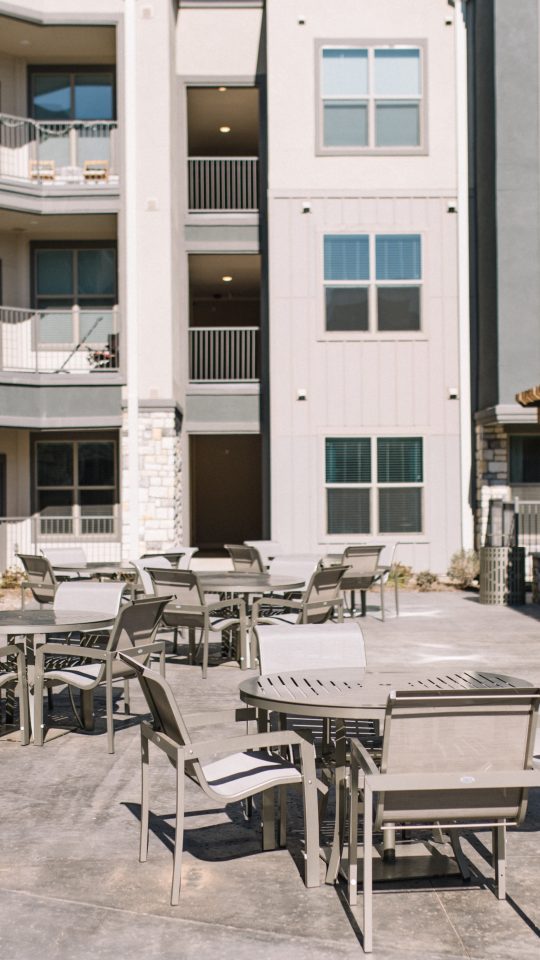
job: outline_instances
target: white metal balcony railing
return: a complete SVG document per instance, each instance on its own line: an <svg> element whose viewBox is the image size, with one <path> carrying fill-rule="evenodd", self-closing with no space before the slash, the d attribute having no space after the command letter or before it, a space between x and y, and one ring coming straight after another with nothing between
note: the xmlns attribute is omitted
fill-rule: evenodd
<svg viewBox="0 0 540 960"><path fill-rule="evenodd" d="M71 373L81 374L104 370L116 370L119 366L119 324L118 307L85 309L75 306L66 310L35 310L11 307L0 307L0 372Z"/></svg>
<svg viewBox="0 0 540 960"><path fill-rule="evenodd" d="M190 382L257 382L259 378L258 359L258 345L259 329L255 327L203 327L189 329L190 361Z"/></svg>
<svg viewBox="0 0 540 960"><path fill-rule="evenodd" d="M78 184L97 186L105 184L116 185L118 181L116 140L117 124L112 121L41 121L0 113L0 178L48 186Z"/></svg>
<svg viewBox="0 0 540 960"><path fill-rule="evenodd" d="M99 562L116 561L121 560L121 544L119 540L120 521L118 516L92 517L73 519L71 532L64 526L63 534L50 529L56 519L65 522L67 518L57 518L35 515L24 517L0 517L0 574L9 568L21 568L16 553L38 554L49 546L59 545L68 541L70 546L82 546L88 559ZM85 524L81 525L79 521L85 520Z"/></svg>
<svg viewBox="0 0 540 960"><path fill-rule="evenodd" d="M189 157L188 162L188 171L189 191L188 204L190 212L202 211L207 212L256 212L259 206L258 187L258 157L232 157L228 158L208 157Z"/></svg>

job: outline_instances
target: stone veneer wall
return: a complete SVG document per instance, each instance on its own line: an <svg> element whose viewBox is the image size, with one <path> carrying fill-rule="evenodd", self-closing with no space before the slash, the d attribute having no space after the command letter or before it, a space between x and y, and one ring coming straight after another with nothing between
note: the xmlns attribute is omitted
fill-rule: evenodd
<svg viewBox="0 0 540 960"><path fill-rule="evenodd" d="M139 510L140 526L139 535L140 553L170 549L182 543L182 465L180 435L181 431L181 421L175 408L144 408L139 409ZM127 441L127 417L125 413L122 435L121 465L123 490L129 490L129 451ZM122 511L123 523L122 537L124 557L129 550L129 509L127 503Z"/></svg>
<svg viewBox="0 0 540 960"><path fill-rule="evenodd" d="M510 494L509 477L508 446L508 436L503 426L499 424L478 424L476 428L476 471L477 493L476 528L476 549L484 544L489 508L489 500L494 499L509 499Z"/></svg>

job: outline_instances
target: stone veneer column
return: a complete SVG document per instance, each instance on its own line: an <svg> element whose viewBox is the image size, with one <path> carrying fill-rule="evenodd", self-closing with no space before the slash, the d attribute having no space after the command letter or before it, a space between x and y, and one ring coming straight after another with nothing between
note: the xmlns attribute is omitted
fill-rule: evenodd
<svg viewBox="0 0 540 960"><path fill-rule="evenodd" d="M476 471L477 493L476 528L476 545L477 549L484 544L489 508L489 501L493 499L508 499L510 494L509 477L508 446L508 436L503 426L499 424L477 424L476 429Z"/></svg>
<svg viewBox="0 0 540 960"><path fill-rule="evenodd" d="M139 411L138 423L139 439L140 521L139 539L140 553L171 549L182 542L182 469L180 435L181 431L181 420L175 408L163 408L141 407ZM127 439L127 418L124 418L122 433L121 468L122 490L128 490L129 469ZM128 551L129 539L129 510L122 510L122 541L124 559Z"/></svg>

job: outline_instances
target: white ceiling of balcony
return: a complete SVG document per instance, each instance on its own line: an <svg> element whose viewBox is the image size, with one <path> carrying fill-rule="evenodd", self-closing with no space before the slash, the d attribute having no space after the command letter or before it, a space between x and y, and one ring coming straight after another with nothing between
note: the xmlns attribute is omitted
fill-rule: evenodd
<svg viewBox="0 0 540 960"><path fill-rule="evenodd" d="M189 256L189 273L190 293L191 297L221 297L225 298L256 297L260 296L260 276L261 268L259 255L201 255ZM222 279L225 275L233 278L230 282L226 282Z"/></svg>
<svg viewBox="0 0 540 960"><path fill-rule="evenodd" d="M117 234L116 217L112 214L76 216L40 216L9 210L0 210L0 233L18 234L25 236L29 239L59 239L63 240L92 239L115 239Z"/></svg>
<svg viewBox="0 0 540 960"><path fill-rule="evenodd" d="M220 157L235 156L259 156L259 123L258 92L256 88L228 87L224 89L206 87L206 88L188 88L188 147L190 156L216 156ZM220 127L229 127L229 132L224 133L220 132Z"/></svg>
<svg viewBox="0 0 540 960"><path fill-rule="evenodd" d="M22 20L6 17L0 17L0 53L23 59L27 62L51 63L113 63L116 57L115 44L115 27L81 26L42 26Z"/></svg>

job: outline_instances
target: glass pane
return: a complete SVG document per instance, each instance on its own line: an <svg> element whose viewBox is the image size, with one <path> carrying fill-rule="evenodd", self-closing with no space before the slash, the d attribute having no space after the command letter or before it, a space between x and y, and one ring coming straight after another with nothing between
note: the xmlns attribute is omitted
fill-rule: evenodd
<svg viewBox="0 0 540 960"><path fill-rule="evenodd" d="M59 295L73 296L73 254L71 250L61 249L44 249L36 251L36 296Z"/></svg>
<svg viewBox="0 0 540 960"><path fill-rule="evenodd" d="M40 442L36 445L37 467L37 486L69 486L73 484L73 448L71 443L54 443Z"/></svg>
<svg viewBox="0 0 540 960"><path fill-rule="evenodd" d="M540 437L536 436L527 437L523 436L515 436L510 438L510 483L540 483Z"/></svg>
<svg viewBox="0 0 540 960"><path fill-rule="evenodd" d="M327 494L328 534L370 533L370 489L350 489L329 488Z"/></svg>
<svg viewBox="0 0 540 960"><path fill-rule="evenodd" d="M80 442L78 449L79 486L114 486L114 450L115 446L113 442ZM99 492L99 497L103 497L103 492ZM99 499L95 502L99 503L103 501Z"/></svg>
<svg viewBox="0 0 540 960"><path fill-rule="evenodd" d="M421 488L385 488L379 490L379 533L417 533L422 531L422 493Z"/></svg>
<svg viewBox="0 0 540 960"><path fill-rule="evenodd" d="M368 52L364 49L324 49L322 56L322 92L324 96L366 95L368 91Z"/></svg>
<svg viewBox="0 0 540 960"><path fill-rule="evenodd" d="M326 331L368 331L368 288L337 287L326 287Z"/></svg>
<svg viewBox="0 0 540 960"><path fill-rule="evenodd" d="M417 280L421 278L421 241L419 235L380 235L376 237L376 274L377 280Z"/></svg>
<svg viewBox="0 0 540 960"><path fill-rule="evenodd" d="M422 438L377 438L378 482L400 483L423 482L422 452L423 444Z"/></svg>
<svg viewBox="0 0 540 960"><path fill-rule="evenodd" d="M371 479L371 443L369 438L326 438L326 482L331 483L369 483Z"/></svg>
<svg viewBox="0 0 540 960"><path fill-rule="evenodd" d="M416 287L377 287L377 322L379 331L418 331L420 327L420 290Z"/></svg>
<svg viewBox="0 0 540 960"><path fill-rule="evenodd" d="M343 146L362 147L368 145L368 115L366 103L340 102L325 102L323 109L323 146Z"/></svg>
<svg viewBox="0 0 540 960"><path fill-rule="evenodd" d="M115 296L116 292L116 258L115 249L89 249L77 251L78 267L78 296L91 295Z"/></svg>
<svg viewBox="0 0 540 960"><path fill-rule="evenodd" d="M375 53L375 95L406 96L419 96L421 92L420 67L420 49L377 49Z"/></svg>
<svg viewBox="0 0 540 960"><path fill-rule="evenodd" d="M329 235L324 238L324 280L369 280L369 240L368 236L348 235Z"/></svg>
<svg viewBox="0 0 540 960"><path fill-rule="evenodd" d="M376 147L415 147L420 145L420 116L418 103L376 103Z"/></svg>
<svg viewBox="0 0 540 960"><path fill-rule="evenodd" d="M40 490L38 493L38 508L39 512L45 515L64 517L71 516L73 496L72 490L68 489L64 490Z"/></svg>
<svg viewBox="0 0 540 960"><path fill-rule="evenodd" d="M55 124L51 124L50 126L40 127L36 130L37 146L39 160L43 160L54 161L56 167L60 167L69 165L70 161L70 139L69 130L66 125L59 126ZM57 175L58 171L55 167L54 173Z"/></svg>
<svg viewBox="0 0 540 960"><path fill-rule="evenodd" d="M107 343L109 335L113 333L113 320L112 311L106 310L86 310L80 313L79 324L81 342L92 343Z"/></svg>
<svg viewBox="0 0 540 960"><path fill-rule="evenodd" d="M32 92L32 116L37 119L44 120L56 120L69 119L71 115L71 98L70 75L66 73L48 73L32 74L31 88Z"/></svg>
<svg viewBox="0 0 540 960"><path fill-rule="evenodd" d="M80 492L81 515L89 517L92 516L112 516L115 499L115 495L113 490L103 489L105 490L86 490Z"/></svg>
<svg viewBox="0 0 540 960"><path fill-rule="evenodd" d="M75 77L74 110L74 118L81 120L90 120L95 119L112 120L114 107L113 100L113 77L111 73L101 73L78 74Z"/></svg>
<svg viewBox="0 0 540 960"><path fill-rule="evenodd" d="M44 314L39 317L37 323L37 332L38 342L43 345L50 344L70 344L74 343L73 324L72 312L61 311Z"/></svg>

